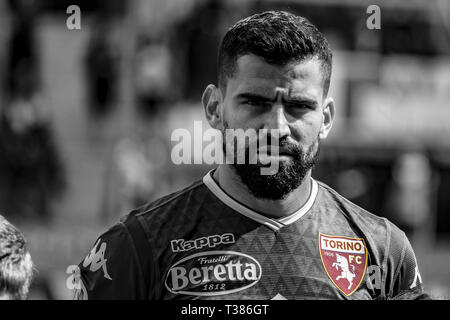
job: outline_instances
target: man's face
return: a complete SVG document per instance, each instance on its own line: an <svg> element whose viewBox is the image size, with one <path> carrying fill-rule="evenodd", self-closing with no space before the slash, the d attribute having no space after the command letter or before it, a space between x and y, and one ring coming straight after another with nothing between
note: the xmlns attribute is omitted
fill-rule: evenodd
<svg viewBox="0 0 450 320"><path fill-rule="evenodd" d="M245 130L250 129L258 130L262 129L277 130L279 137L279 155L273 155L271 161L279 161L279 171L274 175L261 176L260 171L260 165L242 164L233 164L234 168L254 196L264 199L282 199L299 186L305 176L315 163L319 148L319 140L326 137L330 128L334 112L333 100L323 98L323 80L320 60L314 58L281 66L266 63L261 57L249 54L240 57L237 61L237 67L234 77L228 79L226 91L220 110L221 125L220 130L241 128Z"/></svg>

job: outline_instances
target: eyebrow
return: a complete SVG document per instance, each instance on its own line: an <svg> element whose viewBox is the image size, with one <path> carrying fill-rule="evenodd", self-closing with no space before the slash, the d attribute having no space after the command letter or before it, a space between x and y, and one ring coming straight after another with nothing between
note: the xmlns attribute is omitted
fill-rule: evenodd
<svg viewBox="0 0 450 320"><path fill-rule="evenodd" d="M267 97L263 95L251 93L241 93L236 96L237 99L245 100L243 99L252 99L267 102L272 102L276 100L277 99L272 99ZM315 99L304 97L292 97L288 99L283 99L281 100L285 103L306 103L317 107L318 103Z"/></svg>
<svg viewBox="0 0 450 320"><path fill-rule="evenodd" d="M259 94L251 93L241 93L236 96L237 99L253 99L262 101L266 101L269 102L274 100L272 99L267 97Z"/></svg>
<svg viewBox="0 0 450 320"><path fill-rule="evenodd" d="M282 99L283 102L294 103L304 103L309 104L315 106L319 105L318 104L318 102L314 99L303 97L294 97L290 98L288 100Z"/></svg>

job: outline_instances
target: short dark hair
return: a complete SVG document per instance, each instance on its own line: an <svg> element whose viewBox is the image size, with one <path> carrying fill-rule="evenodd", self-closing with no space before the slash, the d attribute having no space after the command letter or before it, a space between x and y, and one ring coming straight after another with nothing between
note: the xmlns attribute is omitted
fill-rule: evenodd
<svg viewBox="0 0 450 320"><path fill-rule="evenodd" d="M332 53L327 41L321 32L310 22L306 18L283 11L268 11L245 18L239 21L226 32L219 49L218 64L219 86L222 90L226 89L227 78L232 77L236 71L236 62L239 57L248 54L253 54L263 58L268 64L284 65L292 61L302 61L308 58L317 57L322 63L324 97L328 92L332 67Z"/></svg>
<svg viewBox="0 0 450 320"><path fill-rule="evenodd" d="M22 233L2 216L0 214L0 295L4 294L9 295L14 299L23 300L27 298L27 297L33 274L33 263L30 254L27 249L26 245L26 241Z"/></svg>

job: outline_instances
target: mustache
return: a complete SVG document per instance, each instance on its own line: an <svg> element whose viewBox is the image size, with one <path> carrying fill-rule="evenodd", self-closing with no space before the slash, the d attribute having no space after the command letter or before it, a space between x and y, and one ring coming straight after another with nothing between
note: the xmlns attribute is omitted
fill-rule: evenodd
<svg viewBox="0 0 450 320"><path fill-rule="evenodd" d="M288 154L294 157L299 157L303 154L302 150L298 144L293 142L289 141L288 137L283 137L279 140L277 145L270 145L272 144L263 145L262 147L258 148L259 151L263 151L268 152L266 153L271 155L272 151L277 151L278 154ZM269 139L265 141L274 141L269 138L266 139Z"/></svg>

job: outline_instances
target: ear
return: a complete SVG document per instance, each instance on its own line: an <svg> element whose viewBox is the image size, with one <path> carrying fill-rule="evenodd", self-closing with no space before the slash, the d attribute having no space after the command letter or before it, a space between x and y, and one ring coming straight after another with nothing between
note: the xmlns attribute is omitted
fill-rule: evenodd
<svg viewBox="0 0 450 320"><path fill-rule="evenodd" d="M220 109L223 101L221 91L215 85L211 84L206 87L206 88L202 96L202 102L204 109L206 118L212 128L222 130L221 111Z"/></svg>
<svg viewBox="0 0 450 320"><path fill-rule="evenodd" d="M332 127L333 122L335 114L335 106L334 101L331 97L327 97L324 102L322 110L323 114L323 121L320 129L319 136L320 139L326 139L326 138Z"/></svg>

